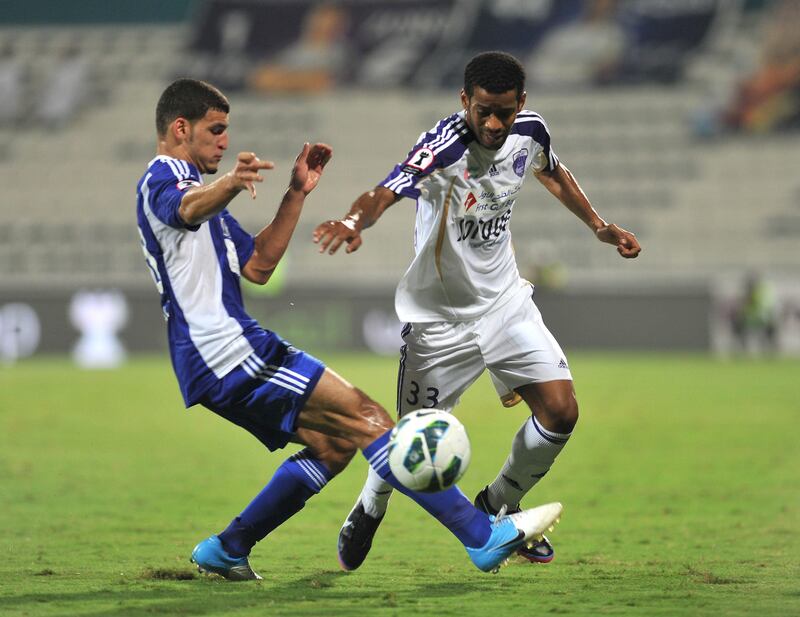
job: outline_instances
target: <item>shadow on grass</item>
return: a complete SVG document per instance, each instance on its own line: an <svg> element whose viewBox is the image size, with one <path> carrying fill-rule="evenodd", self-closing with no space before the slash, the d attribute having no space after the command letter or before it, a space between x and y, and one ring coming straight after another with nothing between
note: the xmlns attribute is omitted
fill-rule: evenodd
<svg viewBox="0 0 800 617"><path fill-rule="evenodd" d="M451 598L456 599L471 591L480 591L485 585L481 582L437 582L421 578L412 588L406 585L399 591L383 585L391 578L376 581L374 577L360 577L340 571L321 570L292 581L274 583L269 580L232 583L217 577L194 576L193 572L147 569L138 577L94 591L77 591L73 593L58 591L0 597L0 614L16 609L26 612L35 607L47 606L50 614L68 614L78 617L117 617L160 614L210 615L251 611L290 613L295 605L299 611L317 609L327 617L373 613L378 610L416 604L422 597Z"/></svg>

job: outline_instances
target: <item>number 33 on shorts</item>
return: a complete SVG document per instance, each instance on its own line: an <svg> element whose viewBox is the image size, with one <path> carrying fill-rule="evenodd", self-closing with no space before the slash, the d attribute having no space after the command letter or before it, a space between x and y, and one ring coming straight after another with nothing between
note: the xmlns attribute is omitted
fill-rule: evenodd
<svg viewBox="0 0 800 617"><path fill-rule="evenodd" d="M409 380L400 385L402 389L401 393L403 404L403 411L407 411L422 408L436 408L439 404L439 388L425 384L421 384L415 380Z"/></svg>

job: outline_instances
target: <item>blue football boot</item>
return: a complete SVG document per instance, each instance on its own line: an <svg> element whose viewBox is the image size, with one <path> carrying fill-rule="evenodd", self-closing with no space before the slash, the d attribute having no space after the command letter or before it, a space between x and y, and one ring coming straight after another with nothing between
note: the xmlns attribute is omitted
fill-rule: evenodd
<svg viewBox="0 0 800 617"><path fill-rule="evenodd" d="M517 555L530 562L546 564L552 561L555 553L554 548L546 536L542 535L541 539L534 539L520 547L517 551ZM479 509L491 515L496 515L497 511L491 505L488 498L488 486L479 492L474 501L474 505ZM514 509L508 509L509 513L519 512L520 508L518 506Z"/></svg>
<svg viewBox="0 0 800 617"><path fill-rule="evenodd" d="M534 540L541 540L544 532L552 529L559 520L563 509L562 504L555 502L511 514L507 514L505 505L496 516L490 515L492 523L492 533L485 545L479 548L466 548L468 554L473 563L481 570L487 572L497 572L502 565L519 549Z"/></svg>
<svg viewBox="0 0 800 617"><path fill-rule="evenodd" d="M261 576L252 570L247 557L232 557L225 551L218 536L214 535L201 542L194 548L190 561L197 564L199 572L215 573L229 580L237 581L248 580L262 580Z"/></svg>

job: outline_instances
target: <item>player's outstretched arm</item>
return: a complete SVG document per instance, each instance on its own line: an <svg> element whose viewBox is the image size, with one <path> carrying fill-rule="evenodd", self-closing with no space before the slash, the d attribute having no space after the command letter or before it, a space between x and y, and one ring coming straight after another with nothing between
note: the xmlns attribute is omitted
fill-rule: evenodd
<svg viewBox="0 0 800 617"><path fill-rule="evenodd" d="M599 240L616 246L619 254L626 258L636 258L641 251L639 243L634 234L614 224L610 224L603 220L594 209L572 173L562 163L557 168L550 172L542 171L535 174L540 183L548 189L555 197L588 226Z"/></svg>
<svg viewBox="0 0 800 617"><path fill-rule="evenodd" d="M398 201L401 196L384 187L377 187L359 196L351 207L349 212L343 219L325 221L316 227L312 236L314 242L320 245L319 253L327 251L331 254L335 253L343 243L347 243L345 253L352 253L362 245L361 232L374 224L386 209Z"/></svg>
<svg viewBox="0 0 800 617"><path fill-rule="evenodd" d="M285 252L299 219L306 196L317 186L325 167L332 155L332 148L326 144L318 143L311 145L306 143L294 163L289 186L284 195L273 220L255 236L255 251L242 269L242 275L252 282L263 285L268 281Z"/></svg>
<svg viewBox="0 0 800 617"><path fill-rule="evenodd" d="M178 213L187 225L198 225L210 219L223 210L238 193L246 189L250 192L252 197L256 197L255 182L263 182L264 178L258 173L262 170L274 169L274 164L270 161L262 161L253 152L239 152L236 164L232 170L210 184L188 190L182 198Z"/></svg>

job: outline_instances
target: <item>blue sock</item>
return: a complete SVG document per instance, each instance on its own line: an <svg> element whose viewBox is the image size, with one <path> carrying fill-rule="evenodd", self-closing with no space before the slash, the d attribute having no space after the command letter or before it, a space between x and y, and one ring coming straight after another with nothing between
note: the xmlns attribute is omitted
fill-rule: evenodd
<svg viewBox="0 0 800 617"><path fill-rule="evenodd" d="M331 473L307 448L283 461L269 482L244 510L228 526L222 533L218 534L224 549L234 558L248 555L253 546L270 532L302 509L308 499L319 492L332 477Z"/></svg>
<svg viewBox="0 0 800 617"><path fill-rule="evenodd" d="M383 479L396 489L408 496L420 505L452 532L466 547L475 548L484 546L491 533L491 525L487 515L476 508L456 486L438 493L422 493L411 491L401 484L390 470L387 452L390 430L362 450L368 462Z"/></svg>

